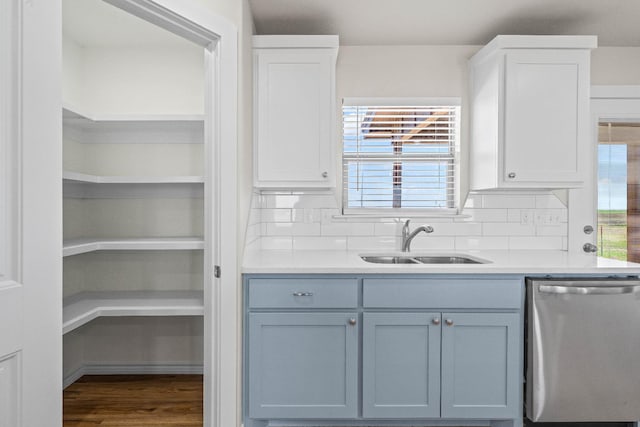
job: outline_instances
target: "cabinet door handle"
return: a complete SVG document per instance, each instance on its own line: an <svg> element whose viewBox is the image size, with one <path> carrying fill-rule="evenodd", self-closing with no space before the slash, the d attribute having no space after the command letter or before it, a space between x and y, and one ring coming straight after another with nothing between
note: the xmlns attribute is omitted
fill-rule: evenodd
<svg viewBox="0 0 640 427"><path fill-rule="evenodd" d="M322 177L325 178L329 177L328 176L328 171L327 173L326 171L322 173Z"/></svg>
<svg viewBox="0 0 640 427"><path fill-rule="evenodd" d="M296 297L308 297L313 296L313 293L311 292L294 292L292 295Z"/></svg>
<svg viewBox="0 0 640 427"><path fill-rule="evenodd" d="M512 179L516 177L516 173L515 172L511 172L509 173L508 174L508 178Z"/></svg>
<svg viewBox="0 0 640 427"><path fill-rule="evenodd" d="M448 326L452 326L454 323L455 322L451 319L446 319L445 322Z"/></svg>
<svg viewBox="0 0 640 427"><path fill-rule="evenodd" d="M438 317L432 319L432 323L435 325L439 325L441 322L440 318L436 318Z"/></svg>
<svg viewBox="0 0 640 427"><path fill-rule="evenodd" d="M350 318L348 321L349 325L356 325L357 321L355 318Z"/></svg>

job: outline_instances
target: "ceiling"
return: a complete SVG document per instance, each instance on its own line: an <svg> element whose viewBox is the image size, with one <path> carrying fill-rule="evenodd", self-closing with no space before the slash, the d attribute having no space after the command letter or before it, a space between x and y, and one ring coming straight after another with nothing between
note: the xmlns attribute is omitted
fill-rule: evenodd
<svg viewBox="0 0 640 427"><path fill-rule="evenodd" d="M640 46L640 1L634 0L360 0L249 0L256 28L257 34L339 34L341 45L485 45L497 34L566 35L598 35L600 46Z"/></svg>

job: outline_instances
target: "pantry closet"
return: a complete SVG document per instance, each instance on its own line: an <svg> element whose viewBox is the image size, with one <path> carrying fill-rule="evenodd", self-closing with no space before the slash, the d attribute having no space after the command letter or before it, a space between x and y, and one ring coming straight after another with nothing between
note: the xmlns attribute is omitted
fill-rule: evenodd
<svg viewBox="0 0 640 427"><path fill-rule="evenodd" d="M205 187L207 172L204 110L205 55L202 47L99 0L63 0L63 231L63 377L65 387L85 374L178 373L202 373L204 352L203 291L210 265L206 255L205 214L209 201Z"/></svg>

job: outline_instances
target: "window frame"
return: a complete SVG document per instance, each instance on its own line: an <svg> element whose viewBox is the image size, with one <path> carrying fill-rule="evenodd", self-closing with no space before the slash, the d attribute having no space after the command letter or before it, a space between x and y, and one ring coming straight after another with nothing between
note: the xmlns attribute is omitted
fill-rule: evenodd
<svg viewBox="0 0 640 427"><path fill-rule="evenodd" d="M462 111L462 101L460 97L346 97L341 100L341 145L340 156L341 184L340 188L341 194L341 215L347 217L382 217L391 218L414 217L451 217L459 215L460 209L460 173L461 155L460 151ZM454 207L448 208L373 208L365 207L351 208L347 207L348 200L346 192L344 166L345 161L344 150L344 106L362 107L373 106L404 106L408 107L417 106L439 106L458 107L457 111L453 155L453 193L451 198Z"/></svg>

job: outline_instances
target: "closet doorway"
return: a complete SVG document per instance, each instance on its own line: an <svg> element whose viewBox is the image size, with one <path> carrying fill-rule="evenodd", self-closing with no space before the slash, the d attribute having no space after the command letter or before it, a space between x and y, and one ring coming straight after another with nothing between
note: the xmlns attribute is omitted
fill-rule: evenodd
<svg viewBox="0 0 640 427"><path fill-rule="evenodd" d="M175 1L121 0L62 0L63 12L63 224L63 377L65 387L86 375L177 374L203 375L203 413L205 426L235 425L235 358L222 358L222 348L236 348L236 316L221 307L236 307L236 253L235 218L236 50L235 29L225 21Z"/></svg>

